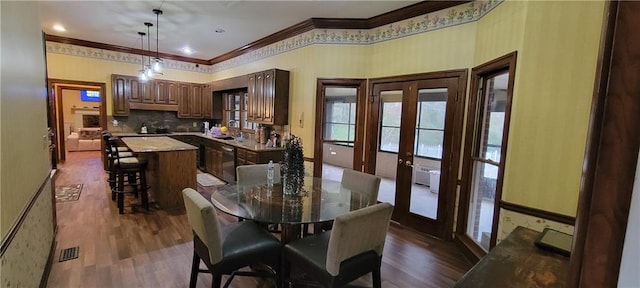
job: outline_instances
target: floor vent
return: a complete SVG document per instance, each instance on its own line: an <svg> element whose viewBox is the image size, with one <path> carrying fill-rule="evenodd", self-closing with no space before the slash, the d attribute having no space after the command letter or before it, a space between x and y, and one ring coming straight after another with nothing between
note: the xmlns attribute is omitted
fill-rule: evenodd
<svg viewBox="0 0 640 288"><path fill-rule="evenodd" d="M70 248L64 249L63 249L60 254L59 262L61 262L69 260L78 258L79 250L79 246L78 246Z"/></svg>

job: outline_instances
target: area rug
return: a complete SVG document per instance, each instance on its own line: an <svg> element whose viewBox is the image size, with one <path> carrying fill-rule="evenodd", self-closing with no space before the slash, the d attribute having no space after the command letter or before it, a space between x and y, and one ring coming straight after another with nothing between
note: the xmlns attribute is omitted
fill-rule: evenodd
<svg viewBox="0 0 640 288"><path fill-rule="evenodd" d="M202 186L208 187L209 186L219 186L224 185L227 183L219 179L214 176L207 173L200 173L198 174L197 175L197 182Z"/></svg>
<svg viewBox="0 0 640 288"><path fill-rule="evenodd" d="M83 184L69 184L67 185L55 186L55 194L56 202L58 203L71 201L75 201L79 199L83 186Z"/></svg>

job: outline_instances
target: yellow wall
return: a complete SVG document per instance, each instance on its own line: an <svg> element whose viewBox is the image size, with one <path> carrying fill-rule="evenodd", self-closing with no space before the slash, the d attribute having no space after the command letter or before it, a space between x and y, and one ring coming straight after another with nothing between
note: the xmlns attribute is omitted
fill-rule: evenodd
<svg viewBox="0 0 640 288"><path fill-rule="evenodd" d="M522 48L519 53L507 157L503 200L558 213L574 216L576 211L591 103L592 98L604 7L604 1L533 1L528 3ZM509 2L500 6L523 5Z"/></svg>
<svg viewBox="0 0 640 288"><path fill-rule="evenodd" d="M75 115L72 110L73 107L82 108L84 107L89 108L96 107L100 106L100 102L96 102L82 101L80 97L80 90L64 89L62 90L63 104L63 118L66 123L73 123L75 120Z"/></svg>
<svg viewBox="0 0 640 288"><path fill-rule="evenodd" d="M34 4L21 3L2 3L2 73L2 85L0 93L1 152L0 157L0 173L1 223L0 230L3 238L22 210L43 183L51 169L48 155L49 151L44 138L47 134L47 113L46 104L47 100L45 74L45 61L42 49L42 36ZM8 23L22 23L17 25Z"/></svg>
<svg viewBox="0 0 640 288"><path fill-rule="evenodd" d="M0 287L38 287L45 268L54 237L53 205L51 191L51 184L48 177L51 169L47 142L47 112L46 105L47 101L45 71L46 65L44 56L42 34L38 14L38 3L31 1L0 1L2 31L0 44L1 46L0 131L0 232L3 243L8 245L0 260ZM4 242L12 226L19 223L12 240ZM26 210L28 203L33 203L30 210ZM23 221L18 221L20 216L24 216Z"/></svg>
<svg viewBox="0 0 640 288"><path fill-rule="evenodd" d="M107 115L112 115L111 86L111 74L129 75L133 76L137 75L140 69L140 65L121 62L109 61L105 60L52 53L47 53L47 60L48 78L82 81L106 83L107 105ZM164 79L200 83L205 83L211 81L211 75L209 74L170 69L164 69L164 74L156 77L158 79Z"/></svg>

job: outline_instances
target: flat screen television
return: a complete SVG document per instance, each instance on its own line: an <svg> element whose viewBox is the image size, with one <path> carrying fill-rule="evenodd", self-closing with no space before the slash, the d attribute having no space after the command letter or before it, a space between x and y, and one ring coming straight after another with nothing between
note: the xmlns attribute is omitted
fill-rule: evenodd
<svg viewBox="0 0 640 288"><path fill-rule="evenodd" d="M80 90L80 95L81 101L92 102L100 102L100 91L84 90Z"/></svg>

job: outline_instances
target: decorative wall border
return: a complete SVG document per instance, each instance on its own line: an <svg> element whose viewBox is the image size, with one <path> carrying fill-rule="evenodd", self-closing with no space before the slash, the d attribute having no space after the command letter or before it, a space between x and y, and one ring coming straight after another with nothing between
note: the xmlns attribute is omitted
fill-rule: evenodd
<svg viewBox="0 0 640 288"><path fill-rule="evenodd" d="M317 44L348 45L369 45L464 24L477 21L501 4L505 0L479 0L411 18L370 29L314 29L286 39L243 54L239 56L211 65L197 64L169 59L163 59L166 68L194 72L211 74L294 50ZM63 54L67 55L142 65L141 55L104 49L88 47L65 43L46 41L46 49L47 53Z"/></svg>

